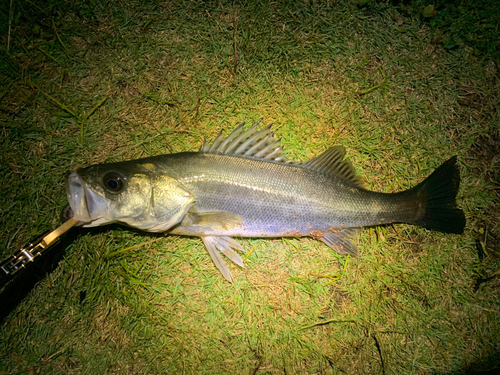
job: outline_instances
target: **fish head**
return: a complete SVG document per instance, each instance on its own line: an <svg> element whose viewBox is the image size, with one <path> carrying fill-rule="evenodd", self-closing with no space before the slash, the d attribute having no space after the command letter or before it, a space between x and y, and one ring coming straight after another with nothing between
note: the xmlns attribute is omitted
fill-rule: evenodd
<svg viewBox="0 0 500 375"><path fill-rule="evenodd" d="M133 165L128 162L89 166L70 173L67 178L66 187L68 200L75 219L83 223L82 227L93 227L113 223L121 223L136 228L152 232L163 232L180 222L194 201L194 197L186 190L178 180L170 176L164 171L159 171L151 164L139 164Z"/></svg>

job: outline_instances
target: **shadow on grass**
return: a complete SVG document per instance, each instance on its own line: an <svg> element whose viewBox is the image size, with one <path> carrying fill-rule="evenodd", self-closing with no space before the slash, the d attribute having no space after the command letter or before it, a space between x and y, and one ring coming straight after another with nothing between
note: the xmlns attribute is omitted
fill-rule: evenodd
<svg viewBox="0 0 500 375"><path fill-rule="evenodd" d="M36 284L56 268L65 255L68 248L78 235L78 231L82 230L73 228L61 238L61 240L40 257L31 262L26 264L26 268L18 272L12 279L8 280L6 284L0 291L0 325L4 320L14 309L31 291Z"/></svg>
<svg viewBox="0 0 500 375"><path fill-rule="evenodd" d="M448 375L495 375L500 373L500 351L497 351L491 354L486 358L482 361L474 362L455 371L445 374ZM433 373L437 375L439 373Z"/></svg>
<svg viewBox="0 0 500 375"><path fill-rule="evenodd" d="M40 257L31 262L26 264L26 268L22 270L11 279L6 282L5 286L1 287L0 292L0 326L4 321L22 300L31 292L35 285L43 279L48 274L54 271L58 266L60 261L69 253L71 245L77 240L77 238L88 233L95 235L115 229L128 230L142 234L145 233L131 228L127 228L117 224L104 227L94 228L73 228L61 238L61 240ZM151 236L156 237L165 236L162 234L156 234L152 233Z"/></svg>

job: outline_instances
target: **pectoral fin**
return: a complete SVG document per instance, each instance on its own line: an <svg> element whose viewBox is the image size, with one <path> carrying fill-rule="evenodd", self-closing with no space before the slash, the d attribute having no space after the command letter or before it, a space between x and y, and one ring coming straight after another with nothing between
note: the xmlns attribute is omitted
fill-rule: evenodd
<svg viewBox="0 0 500 375"><path fill-rule="evenodd" d="M200 236L200 237L207 236L217 236L225 234L230 230L238 227L243 224L243 218L239 215L228 212L205 212L201 213L190 211L184 217L180 225L172 230L172 234Z"/></svg>
<svg viewBox="0 0 500 375"><path fill-rule="evenodd" d="M202 239L217 268L218 268L224 277L230 282L232 282L232 276L220 253L222 253L228 257L232 261L240 267L244 268L244 264L242 259L233 249L244 251L241 245L233 239L229 237L204 236Z"/></svg>
<svg viewBox="0 0 500 375"><path fill-rule="evenodd" d="M230 212L205 212L203 213L189 212L186 218L191 224L196 226L208 228L214 231L227 230L238 227L243 224L243 219L240 215L234 214Z"/></svg>
<svg viewBox="0 0 500 375"><path fill-rule="evenodd" d="M323 242L331 248L341 254L348 254L357 257L359 256L358 247L349 239L358 232L359 229L353 228L351 229L346 229L324 235L321 237L315 237Z"/></svg>

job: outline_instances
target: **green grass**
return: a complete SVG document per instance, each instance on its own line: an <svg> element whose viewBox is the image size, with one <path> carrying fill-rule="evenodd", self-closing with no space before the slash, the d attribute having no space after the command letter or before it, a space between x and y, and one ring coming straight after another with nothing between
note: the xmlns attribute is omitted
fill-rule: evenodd
<svg viewBox="0 0 500 375"><path fill-rule="evenodd" d="M447 235L404 225L363 230L357 242L361 255L360 259L344 258L312 239L244 239L246 271L230 265L235 281L232 285L220 277L200 239L151 235L116 226L79 232L55 270L42 279L0 326L0 373L108 374L218 373L285 374L458 374L498 368L500 357L499 267L500 263L499 134L498 6L482 2L435 3L436 14L426 18L420 13L427 2L251 2L144 2L125 0L107 5L100 1L46 2L13 1L2 4L0 66L0 256L5 257L44 230L55 228L66 201L64 183L66 171L92 164L198 149L205 138L212 140L221 129L227 134L241 121L273 123L290 159L306 160L335 144L344 144L355 167L370 189L392 192L414 186L451 155L458 155L463 178L458 200L468 219L464 235Z"/></svg>

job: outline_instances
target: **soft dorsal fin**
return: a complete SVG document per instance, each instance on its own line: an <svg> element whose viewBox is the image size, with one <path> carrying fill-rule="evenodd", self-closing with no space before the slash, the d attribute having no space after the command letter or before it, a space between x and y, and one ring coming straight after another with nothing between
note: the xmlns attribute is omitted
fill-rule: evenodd
<svg viewBox="0 0 500 375"><path fill-rule="evenodd" d="M356 175L354 168L349 160L343 160L345 153L345 147L338 145L332 147L321 154L304 163L303 166L325 174L330 174L341 178L359 187L362 187L363 183L361 179Z"/></svg>
<svg viewBox="0 0 500 375"><path fill-rule="evenodd" d="M200 151L200 152L229 154L257 158L279 162L287 163L289 162L280 144L281 139L276 140L271 129L272 124L261 130L256 129L263 119L261 119L246 131L244 128L245 123L240 124L227 138L223 137L221 131L211 146L205 142Z"/></svg>

